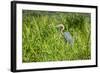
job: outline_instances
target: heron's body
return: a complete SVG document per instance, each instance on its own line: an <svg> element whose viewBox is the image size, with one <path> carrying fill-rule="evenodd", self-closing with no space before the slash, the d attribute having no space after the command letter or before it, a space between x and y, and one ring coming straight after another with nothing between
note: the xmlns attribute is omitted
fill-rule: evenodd
<svg viewBox="0 0 100 73"><path fill-rule="evenodd" d="M63 34L66 41L72 45L73 45L73 39L70 33L68 32L64 32Z"/></svg>

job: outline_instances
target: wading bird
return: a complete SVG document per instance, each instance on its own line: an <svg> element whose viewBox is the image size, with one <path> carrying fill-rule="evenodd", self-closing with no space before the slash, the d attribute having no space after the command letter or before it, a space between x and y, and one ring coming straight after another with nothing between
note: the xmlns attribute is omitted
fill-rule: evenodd
<svg viewBox="0 0 100 73"><path fill-rule="evenodd" d="M60 24L55 27L59 28L61 33L64 37L67 42L72 46L73 46L74 41L70 33L71 32L66 31L68 32L64 32L64 25L62 24Z"/></svg>

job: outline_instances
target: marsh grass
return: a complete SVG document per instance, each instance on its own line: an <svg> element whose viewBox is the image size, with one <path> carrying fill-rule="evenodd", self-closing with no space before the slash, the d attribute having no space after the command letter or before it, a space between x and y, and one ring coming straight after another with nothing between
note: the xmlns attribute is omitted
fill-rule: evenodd
<svg viewBox="0 0 100 73"><path fill-rule="evenodd" d="M37 11L23 10L23 17L22 34L22 61L25 62L38 62L55 61L60 61L69 60L67 61L74 60L86 60L91 58L91 52L90 43L91 45L90 37L91 33L90 28L91 30L91 24L90 20L91 18L90 14L86 13L81 13L61 12L53 12L41 11ZM71 47L69 43L66 41L65 40L63 36L62 36L60 32L55 26L61 23L64 24L65 28L64 32L68 31L69 32L70 32L74 40L74 45Z"/></svg>

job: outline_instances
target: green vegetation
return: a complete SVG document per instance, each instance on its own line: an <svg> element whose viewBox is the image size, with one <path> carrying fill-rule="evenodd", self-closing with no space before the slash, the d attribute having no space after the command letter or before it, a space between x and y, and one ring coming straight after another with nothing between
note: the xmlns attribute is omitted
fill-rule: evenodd
<svg viewBox="0 0 100 73"><path fill-rule="evenodd" d="M55 12L41 11L37 11L23 10L23 17L22 34L22 61L25 62L38 62L55 61L61 61L68 60L66 61L73 60L84 60L91 59L91 42L90 38L91 32L91 20L90 22L91 17L89 13L80 13L62 12ZM74 45L71 47L69 43L66 41L65 40L63 34L62 36L60 32L55 26L62 23L63 25L64 23L65 29L64 31L69 31L71 34L74 40Z"/></svg>

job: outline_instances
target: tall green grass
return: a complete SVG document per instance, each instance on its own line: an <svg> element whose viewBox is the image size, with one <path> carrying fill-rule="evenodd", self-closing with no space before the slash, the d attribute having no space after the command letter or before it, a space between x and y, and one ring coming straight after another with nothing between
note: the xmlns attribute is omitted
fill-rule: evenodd
<svg viewBox="0 0 100 73"><path fill-rule="evenodd" d="M22 34L22 61L25 62L38 62L55 61L61 61L68 60L66 61L73 60L86 60L91 58L91 47L90 49L91 43L90 37L91 33L91 23L90 21L91 17L89 13L82 13L60 12L55 12L41 11L37 11L23 10L23 17ZM65 28L64 32L70 32L74 40L74 45L71 47L69 43L66 41L65 40L63 34L62 36L60 32L55 26L62 23L63 25L64 23Z"/></svg>

